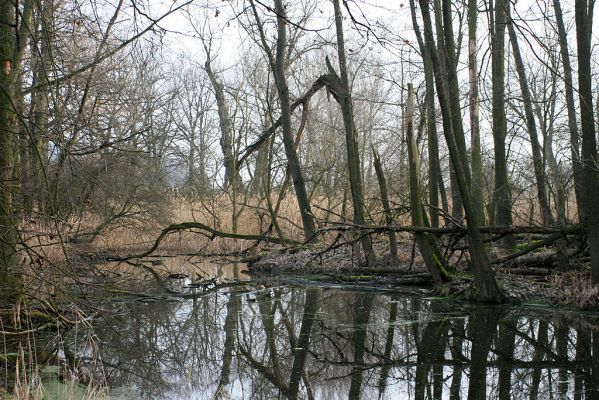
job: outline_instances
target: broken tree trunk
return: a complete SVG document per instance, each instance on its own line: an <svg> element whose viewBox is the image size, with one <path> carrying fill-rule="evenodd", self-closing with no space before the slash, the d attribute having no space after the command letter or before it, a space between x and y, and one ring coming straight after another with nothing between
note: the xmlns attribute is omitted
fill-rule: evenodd
<svg viewBox="0 0 599 400"><path fill-rule="evenodd" d="M386 181L380 160L380 158L373 145L372 150L375 169L379 185L380 193L385 216L385 221L388 225L393 223L392 214L388 196L388 193ZM398 263L398 247L395 232L389 230L388 234L389 240L389 246L390 256L393 263Z"/></svg>

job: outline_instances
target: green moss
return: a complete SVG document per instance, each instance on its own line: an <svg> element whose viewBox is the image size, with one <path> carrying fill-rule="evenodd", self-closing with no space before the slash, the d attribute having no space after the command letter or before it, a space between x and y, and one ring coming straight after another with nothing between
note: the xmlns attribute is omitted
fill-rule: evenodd
<svg viewBox="0 0 599 400"><path fill-rule="evenodd" d="M29 314L30 314L31 317L39 319L46 321L51 321L52 319L52 317L46 313L38 310L31 310Z"/></svg>

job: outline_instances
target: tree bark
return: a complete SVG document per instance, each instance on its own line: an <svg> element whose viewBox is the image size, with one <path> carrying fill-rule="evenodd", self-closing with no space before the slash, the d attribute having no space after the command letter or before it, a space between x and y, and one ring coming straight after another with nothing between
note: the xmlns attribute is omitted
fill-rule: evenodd
<svg viewBox="0 0 599 400"><path fill-rule="evenodd" d="M509 5L506 0L496 0L493 12L494 21L491 27L492 31L491 39L492 71L492 110L495 168L495 187L494 194L497 216L496 222L501 225L512 225L511 198L510 186L507 173L506 139L507 133L507 124L505 106L505 33L507 9ZM506 236L502 241L503 246L508 249L512 249L516 246L512 236Z"/></svg>
<svg viewBox="0 0 599 400"><path fill-rule="evenodd" d="M473 194L477 203L481 205L484 204L483 193L483 178L480 134L479 111L479 85L478 81L477 44L477 23L478 19L477 0L468 0L468 55L469 87L470 91L469 96L469 114L470 122L471 158L472 178L473 186L481 189L475 190ZM484 210L482 206L480 208L479 222L484 225L485 221Z"/></svg>
<svg viewBox="0 0 599 400"><path fill-rule="evenodd" d="M14 175L14 169L17 150L16 146L17 128L15 111L13 107L15 95L17 67L15 48L16 33L15 28L15 19L16 11L14 2L4 1L0 3L0 62L2 63L0 73L0 225L0 286L4 287L3 298L10 301L16 294L19 284L17 277L14 270L17 236L17 230L14 211L13 195L15 187Z"/></svg>

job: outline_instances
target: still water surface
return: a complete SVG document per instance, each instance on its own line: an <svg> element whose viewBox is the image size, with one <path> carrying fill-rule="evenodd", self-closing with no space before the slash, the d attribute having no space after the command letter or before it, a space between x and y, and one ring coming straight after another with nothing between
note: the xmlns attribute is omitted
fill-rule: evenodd
<svg viewBox="0 0 599 400"><path fill-rule="evenodd" d="M599 316L540 307L485 307L460 304L430 297L418 292L398 292L329 287L274 285L259 286L249 283L215 290L201 289L197 297L174 301L122 301L107 303L108 316L93 323L92 328L72 330L63 341L61 353L75 354L79 363L103 376L115 396L130 399L430 399L589 399L598 397L599 369Z"/></svg>

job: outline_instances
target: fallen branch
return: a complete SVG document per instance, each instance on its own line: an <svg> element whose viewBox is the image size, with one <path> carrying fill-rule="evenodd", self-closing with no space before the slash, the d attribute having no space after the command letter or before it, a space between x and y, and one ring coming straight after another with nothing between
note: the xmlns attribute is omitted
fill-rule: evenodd
<svg viewBox="0 0 599 400"><path fill-rule="evenodd" d="M401 225L371 225L365 224L361 225L353 224L337 224L318 229L316 235L334 231L353 231L357 230L366 231L371 231L365 233L381 233L391 231L397 232L420 233L428 233L440 235L446 234L467 233L466 227L462 225L456 225L438 228ZM479 228L481 233L490 234L529 234L558 234L562 235L567 234L579 234L584 232L584 227L578 223L574 225L558 226L537 226L533 225L521 226L483 226Z"/></svg>
<svg viewBox="0 0 599 400"><path fill-rule="evenodd" d="M516 252L492 261L492 264L504 264L519 258L536 250L550 245L569 234L581 233L582 226L578 225L572 225L570 226L563 226L561 231L555 233L544 239L530 245ZM541 257L533 257L530 259L535 264L540 264L544 262L549 262L553 263L557 258L555 252ZM524 264L521 262L517 263L513 263L511 264L518 265Z"/></svg>
<svg viewBox="0 0 599 400"><path fill-rule="evenodd" d="M288 244L302 244L303 242L287 239L283 240L278 237L262 235L241 234L219 231L204 224L197 222L183 222L185 223L174 224L170 225L162 230L160 234L150 249L142 253L129 255L125 257L115 259L118 261L126 261L135 258L142 258L151 255L158 247L164 238L171 233L194 229L200 229L209 233L211 240L217 237L229 238L243 240L247 240L267 242L285 245Z"/></svg>
<svg viewBox="0 0 599 400"><path fill-rule="evenodd" d="M544 276L549 275L553 272L550 268L534 267L514 267L510 268L502 269L502 272L508 274L512 275L531 276Z"/></svg>

